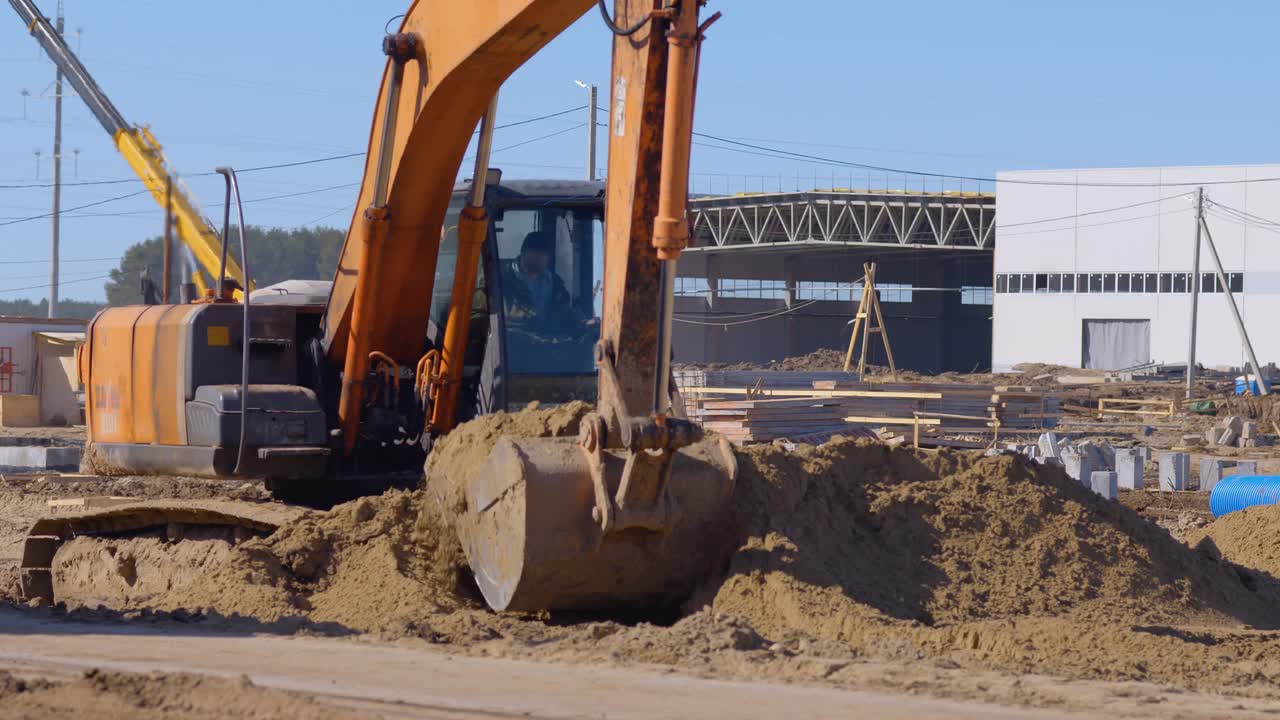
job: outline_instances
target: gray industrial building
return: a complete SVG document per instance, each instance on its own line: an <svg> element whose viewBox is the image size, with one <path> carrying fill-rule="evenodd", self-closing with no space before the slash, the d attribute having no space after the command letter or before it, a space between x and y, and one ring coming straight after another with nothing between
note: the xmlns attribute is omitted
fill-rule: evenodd
<svg viewBox="0 0 1280 720"><path fill-rule="evenodd" d="M814 191L697 198L690 202L696 245L680 257L674 347L678 362L764 362L805 354L821 348L846 349L865 262L877 262L877 286L897 366L922 372L969 371L990 367L992 282L995 199L991 194L878 191ZM869 357L878 364L884 364L883 350L874 342Z"/></svg>
<svg viewBox="0 0 1280 720"><path fill-rule="evenodd" d="M992 362L995 371L1008 370L1021 361L1115 370L1151 362L1178 363L1187 360L1191 313L1191 288L1199 282L1197 362L1207 366L1242 367L1247 362L1222 284L1213 276L1214 263L1206 245L1202 245L1199 277L1192 277L1195 242L1197 185L1204 182L1207 222L1260 363L1280 359L1280 333L1275 330L1276 311L1280 309L1280 181L1280 165L1258 165L1003 172L997 176L999 252L995 256Z"/></svg>

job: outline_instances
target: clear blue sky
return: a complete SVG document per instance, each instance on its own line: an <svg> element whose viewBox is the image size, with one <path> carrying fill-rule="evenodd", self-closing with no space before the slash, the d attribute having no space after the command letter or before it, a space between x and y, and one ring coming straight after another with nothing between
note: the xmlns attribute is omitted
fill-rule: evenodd
<svg viewBox="0 0 1280 720"><path fill-rule="evenodd" d="M789 151L897 168L981 176L1005 169L1176 164L1280 162L1280 93L1276 89L1280 3L1257 0L1208 5L1186 1L969 2L927 0L908 3L837 1L713 0L710 8L724 12L705 46L696 125L701 132ZM67 32L93 75L130 122L150 125L180 173L207 172L217 165L257 166L363 151L383 64L379 46L385 22L407 6L406 0L223 2L66 0ZM39 179L51 178L53 68L6 5L0 8L0 184L35 182L40 149ZM601 84L601 105L607 107L610 37L593 11L518 72L503 89L499 121L516 121L585 104L575 79ZM159 233L162 214L148 197L141 196L70 214L63 219L63 298L102 299L102 275L114 259L131 243ZM832 186L867 186L867 173L801 160L765 157L698 145L695 149L693 189L698 192ZM49 222L39 220L0 226L0 298L43 298L47 281ZM130 171L84 106L73 96L65 102L64 172L68 181L129 177ZM573 131L494 155L508 177L579 177L585 160L583 131ZM342 227L349 221L354 187L247 205L249 223L286 227L316 222ZM351 159L244 176L245 199L319 189L359 181L361 160ZM45 189L0 189L0 223L49 211L50 193ZM495 142L499 148L582 123L578 113L502 131ZM62 205L71 207L121 195L130 185L66 187ZM193 178L188 183L206 207L221 202L220 179ZM873 187L923 186L919 177L878 174L869 179ZM38 0L46 14L54 14L56 0Z"/></svg>

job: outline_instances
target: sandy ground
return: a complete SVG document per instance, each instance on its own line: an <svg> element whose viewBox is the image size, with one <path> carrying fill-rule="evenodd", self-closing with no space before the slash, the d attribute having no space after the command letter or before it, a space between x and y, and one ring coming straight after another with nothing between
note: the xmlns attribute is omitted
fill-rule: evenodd
<svg viewBox="0 0 1280 720"><path fill-rule="evenodd" d="M153 682L182 686L182 673L238 680L220 689L250 695L269 687L345 709L387 717L477 718L511 717L556 718L775 718L800 713L809 718L1112 718L1271 717L1274 704L1182 691L1144 683L1063 682L1055 678L1031 675L1014 678L993 673L961 671L920 663L854 663L862 682L785 684L739 680L719 680L667 666L617 667L610 663L566 664L446 654L420 642L273 636L163 622L151 628L115 622L89 624L11 608L0 612L0 669L22 677L73 681L88 669L121 673L164 673ZM316 709L296 699L273 697L246 700L248 707L289 701L300 704L286 707L293 716ZM199 697L192 708L172 709L168 717L202 717ZM16 713L9 703L0 703L0 717L46 717ZM59 709L75 709L84 698L83 691ZM1005 705L973 701L980 697L1002 698ZM1031 700L1045 708L1032 709L1020 704Z"/></svg>
<svg viewBox="0 0 1280 720"><path fill-rule="evenodd" d="M403 492L341 506L238 549L202 584L146 603L99 610L0 606L0 672L0 717L61 717L105 707L100 717L130 717L132 708L163 709L156 717L218 717L220 694L244 703L242 715L324 717L324 711L396 717L770 717L799 712L815 717L1272 717L1280 703L1280 629L1280 570L1262 537L1280 536L1280 517L1257 516L1214 531L1204 493L1125 493L1113 504L1013 459L837 446L793 454L757 449L736 511L745 533L722 584L707 588L677 617L495 617L457 586L456 557L427 524L422 497ZM268 500L261 484L177 478L98 478L31 475L0 478L0 601L12 596L22 535L50 498L95 495ZM1154 423L1113 423L1102 433L1081 414L1081 428L1164 448L1215 419L1186 416ZM1276 447L1212 453L1259 458L1264 472L1280 466ZM534 434L574 434L577 425L558 416ZM454 463L473 466L479 444L462 448Z"/></svg>

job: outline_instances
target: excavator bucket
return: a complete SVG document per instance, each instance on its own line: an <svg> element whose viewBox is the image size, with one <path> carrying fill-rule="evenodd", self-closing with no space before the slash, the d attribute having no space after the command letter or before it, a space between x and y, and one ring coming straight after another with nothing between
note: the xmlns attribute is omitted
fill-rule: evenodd
<svg viewBox="0 0 1280 720"><path fill-rule="evenodd" d="M583 610L671 607L686 599L725 550L731 515L729 508L738 467L729 442L715 436L675 451L665 487L663 522L647 526L618 524L607 530L601 526L597 477L602 477L610 498L617 492L630 460L626 451L602 450L594 457L603 459L602 472L593 470L593 455L571 438L502 438L465 489L466 509L457 530L480 589L490 607L498 611Z"/></svg>

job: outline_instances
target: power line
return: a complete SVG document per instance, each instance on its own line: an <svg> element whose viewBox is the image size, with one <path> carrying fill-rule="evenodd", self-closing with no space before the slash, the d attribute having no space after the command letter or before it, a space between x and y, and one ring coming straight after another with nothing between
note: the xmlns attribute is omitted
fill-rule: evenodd
<svg viewBox="0 0 1280 720"><path fill-rule="evenodd" d="M60 210L57 214L62 215L72 211L101 205L125 199L147 193L147 189L134 192L71 208ZM51 217L56 213L48 213L16 219L0 223L0 226L6 226Z"/></svg>
<svg viewBox="0 0 1280 720"><path fill-rule="evenodd" d="M1253 220L1255 224L1260 224L1280 227L1280 223L1260 216L1249 213L1234 207L1228 206L1210 199L1206 198L1206 201L1211 205L1233 214L1249 219Z"/></svg>
<svg viewBox="0 0 1280 720"><path fill-rule="evenodd" d="M1266 182L1280 182L1280 177L1252 178L1233 180L1188 181L1148 183L1058 181L1017 178L1000 178L952 174L929 171L921 171L862 163L762 146L695 131L694 136L777 155L835 165L895 174L996 183L1045 186L1082 187L1192 187L1197 186L1246 184ZM718 147L723 150L736 151L735 148Z"/></svg>
<svg viewBox="0 0 1280 720"><path fill-rule="evenodd" d="M1190 192L1180 194L1132 204L1099 210L1073 214L1059 217L1005 224L997 221L997 231L1007 228L1066 220L1070 220L1093 215L1103 214L1155 204L1188 196Z"/></svg>
<svg viewBox="0 0 1280 720"><path fill-rule="evenodd" d="M43 289L52 287L52 284L43 284L23 287L0 289L0 294L37 289ZM84 282L102 279L107 279L111 277L110 274L91 277L67 281L63 281L59 283L61 285Z"/></svg>
<svg viewBox="0 0 1280 720"><path fill-rule="evenodd" d="M240 173L279 169L302 166L364 156L365 152L361 151L292 162L250 167L236 170ZM565 115L585 109L586 105L576 107L527 119L495 126L494 130L499 130L533 123ZM83 186L104 185L141 182L137 177L90 181L64 182L62 186ZM0 185L0 189L36 189L52 187L52 183L28 183L26 184L10 184ZM215 176L217 172L204 172L183 176L190 178Z"/></svg>
<svg viewBox="0 0 1280 720"><path fill-rule="evenodd" d="M0 261L0 266L11 265L51 263L51 258L45 258L43 259L13 260L6 260ZM122 259L118 256L116 257L88 258L70 259L61 259L60 263L74 263L93 262L116 261Z"/></svg>
<svg viewBox="0 0 1280 720"><path fill-rule="evenodd" d="M586 126L585 122L567 128L503 147L493 149L490 153L495 153L505 151L564 134L570 132L578 130ZM469 159L474 156L469 156Z"/></svg>
<svg viewBox="0 0 1280 720"><path fill-rule="evenodd" d="M997 224L997 238L1006 237L1015 237L1056 232L1065 232L1079 229L1105 226L1133 222L1193 211L1195 207L1189 206L1184 208L1180 208L1136 217L1116 219L1102 222L1078 225L1064 228L1047 228L1006 233L1000 231Z"/></svg>

